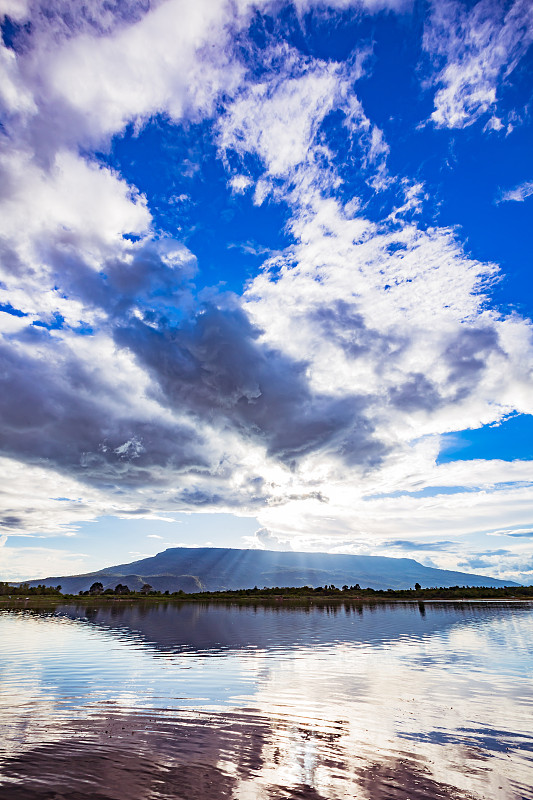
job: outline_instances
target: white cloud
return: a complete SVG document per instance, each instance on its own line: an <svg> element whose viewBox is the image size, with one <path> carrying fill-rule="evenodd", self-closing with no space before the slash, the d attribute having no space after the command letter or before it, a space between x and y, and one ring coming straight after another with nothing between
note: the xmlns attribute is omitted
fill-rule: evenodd
<svg viewBox="0 0 533 800"><path fill-rule="evenodd" d="M92 255L96 267L107 252L116 252L116 248L121 246L123 233L141 234L148 231L151 219L144 198L111 170L82 159L67 150L57 152L51 164L43 168L36 164L32 152L12 148L1 155L0 162L4 186L9 187L9 194L2 202L3 213L0 225L0 234L13 248L26 242L41 246L54 243L66 245L73 242L85 254ZM21 249L20 256L27 258L35 255ZM23 224L25 234L22 238L20 234Z"/></svg>
<svg viewBox="0 0 533 800"><path fill-rule="evenodd" d="M408 10L413 6L412 0L294 0L294 4L300 13L309 11L314 8L345 10L351 8L360 9L372 13L377 13L385 9L400 12Z"/></svg>
<svg viewBox="0 0 533 800"><path fill-rule="evenodd" d="M0 83L0 111L5 115L12 116L34 114L37 110L31 88L25 85L24 78L20 73L16 55L13 51L0 42L0 75L2 79Z"/></svg>
<svg viewBox="0 0 533 800"><path fill-rule="evenodd" d="M214 102L221 91L230 91L241 81L242 69L237 61L225 54L232 19L229 4L201 0L193 5L183 0L168 0L151 9L132 24L120 27L113 35L98 35L101 31L82 32L57 44L57 37L35 34L33 50L23 59L24 70L34 89L42 120L60 114L66 126L53 125L52 136L66 141L99 140L123 129L129 121L140 121L160 112L179 120L186 112L195 115L211 114Z"/></svg>
<svg viewBox="0 0 533 800"><path fill-rule="evenodd" d="M13 20L24 19L28 13L28 0L1 0L0 5L0 16L8 16Z"/></svg>
<svg viewBox="0 0 533 800"><path fill-rule="evenodd" d="M510 4L497 0L479 0L473 7L469 7L460 0L435 0L432 5L432 13L424 35L424 47L433 59L438 71L433 81L440 87L435 96L435 109L430 118L437 127L462 128L473 124L478 118L496 107L503 84L525 54L533 41L533 6L529 0L514 0ZM499 129L500 125L492 124L493 129Z"/></svg>
<svg viewBox="0 0 533 800"><path fill-rule="evenodd" d="M233 191L240 194L244 193L253 183L250 177L243 175L239 174L234 176L230 180L230 185Z"/></svg>
<svg viewBox="0 0 533 800"><path fill-rule="evenodd" d="M269 174L274 177L284 177L305 160L315 138L317 130L324 118L335 105L339 85L337 64L313 63L297 77L290 77L283 73L278 80L270 76L267 82L252 85L244 95L231 104L226 115L220 120L220 146L223 151L230 148L241 154L255 152L263 161Z"/></svg>
<svg viewBox="0 0 533 800"><path fill-rule="evenodd" d="M386 436L413 436L415 421L419 435L444 432L449 424L463 427L478 426L504 413L514 401L503 385L499 387L503 370L526 384L531 355L529 326L516 320L505 321L483 307L483 296L476 291L494 268L465 258L450 231L434 229L423 232L408 224L395 233L379 229L362 219L348 219L334 200L317 200L314 209L294 218L290 226L299 241L284 259L275 258L272 272L266 271L252 282L247 293L247 309L271 344L308 361L308 375L314 390L345 393L347 385L376 405L371 419L396 431ZM531 407L523 391L516 395L526 413ZM516 349L518 336L526 346L526 357ZM379 409L383 403L383 423Z"/></svg>
<svg viewBox="0 0 533 800"><path fill-rule="evenodd" d="M265 169L255 188L255 201L259 206L270 192L278 198L303 204L319 188L338 188L342 181L334 165L335 154L325 142L322 125L332 110L340 110L344 116L344 125L360 154L361 168L369 183L375 189L383 189L388 183L386 164L389 148L380 129L371 123L354 91L354 84L364 73L364 63L370 52L362 48L348 68L344 64L305 57L291 48L276 46L260 55L267 68L265 76L259 81L250 83L236 95L218 121L218 144L223 157L230 151L242 157L251 154L257 155ZM241 176L234 176L233 180L241 181Z"/></svg>
<svg viewBox="0 0 533 800"><path fill-rule="evenodd" d="M58 548L41 546L20 548L10 547L3 547L0 551L0 572L4 581L15 581L59 575L83 573L86 569L87 557L83 554L74 553Z"/></svg>
<svg viewBox="0 0 533 800"><path fill-rule="evenodd" d="M266 528L261 528L255 532L253 536L242 536L245 547L251 549L259 549L283 551L288 551L292 550L292 546L290 538L282 540Z"/></svg>
<svg viewBox="0 0 533 800"><path fill-rule="evenodd" d="M488 121L485 126L484 130L489 130L500 131L504 129L504 125L502 119L496 116L492 116Z"/></svg>
<svg viewBox="0 0 533 800"><path fill-rule="evenodd" d="M494 276L494 266L473 261L463 253L451 230L418 228L405 222L392 230L346 215L339 202L315 196L313 204L295 211L290 225L297 242L288 252L266 264L267 269L251 283L246 293L247 311L263 331L263 339L293 356L306 359L308 379L314 391L334 393L345 402L365 397L365 416L371 435L390 449L377 469L368 471L355 465L369 438L359 439L361 419L354 416L354 427L344 429L324 447L310 453L279 492L282 503L271 502L257 517L276 538L292 541L294 549L331 549L351 541L356 552L373 552L384 540L426 537L431 534L456 541L511 518L515 525L529 521L533 475L530 462L472 462L435 466L440 433L483 425L501 418L515 407L523 413L533 413L529 388L533 360L531 324L516 317L505 318L488 309L481 287ZM490 569L512 579L524 557L513 544L509 557L502 556ZM452 549L431 554L434 563L446 568L457 568L459 557ZM423 488L449 486L455 494L415 495ZM412 491L413 496L371 498L372 494ZM328 497L327 504L306 494L317 487ZM495 491L496 484L508 485Z"/></svg>
<svg viewBox="0 0 533 800"><path fill-rule="evenodd" d="M523 202L533 194L533 181L526 181L510 190L501 193L501 194L497 200L498 203L514 201L515 202Z"/></svg>

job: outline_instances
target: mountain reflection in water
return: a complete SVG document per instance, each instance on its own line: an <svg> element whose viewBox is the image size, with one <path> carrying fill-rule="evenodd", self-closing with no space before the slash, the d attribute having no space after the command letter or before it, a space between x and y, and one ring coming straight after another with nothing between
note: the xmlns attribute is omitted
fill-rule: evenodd
<svg viewBox="0 0 533 800"><path fill-rule="evenodd" d="M51 610L0 611L0 725L0 800L144 800L160 798L264 800L307 798L311 800L524 800L533 798L533 758L531 661L533 606L524 603L408 604L367 606L333 605L319 608L241 607L193 604L66 605Z"/></svg>

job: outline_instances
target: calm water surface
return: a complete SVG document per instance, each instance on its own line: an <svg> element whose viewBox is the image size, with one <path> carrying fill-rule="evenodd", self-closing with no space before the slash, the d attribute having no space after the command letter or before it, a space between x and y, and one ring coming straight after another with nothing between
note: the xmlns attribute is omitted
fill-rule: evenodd
<svg viewBox="0 0 533 800"><path fill-rule="evenodd" d="M66 605L47 610L0 610L0 800L155 800L159 798L261 800L352 800L533 800L533 605L525 603L401 604L390 606L333 606L318 608L262 608L187 604L88 606Z"/></svg>

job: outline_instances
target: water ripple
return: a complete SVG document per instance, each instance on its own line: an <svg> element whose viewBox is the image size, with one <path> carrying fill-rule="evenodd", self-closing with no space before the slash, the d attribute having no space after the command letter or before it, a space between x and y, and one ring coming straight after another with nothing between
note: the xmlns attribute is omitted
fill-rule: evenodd
<svg viewBox="0 0 533 800"><path fill-rule="evenodd" d="M533 763L531 653L533 638L533 615L531 604L423 604L399 604L394 606L273 609L167 603L95 607L85 604L42 610L0 610L0 718L3 734L0 744L0 800L145 800L155 798L262 800L307 798L313 800L533 800Z"/></svg>

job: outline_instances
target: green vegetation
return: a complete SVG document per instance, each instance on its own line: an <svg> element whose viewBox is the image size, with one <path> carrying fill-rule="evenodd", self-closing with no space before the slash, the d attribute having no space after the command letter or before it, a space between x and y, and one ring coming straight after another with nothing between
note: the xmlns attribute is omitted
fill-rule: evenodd
<svg viewBox="0 0 533 800"><path fill-rule="evenodd" d="M80 591L78 595L61 594L61 586L48 588L43 585L31 588L26 584L16 587L0 582L0 596L8 595L14 598L25 597L55 597L66 600L87 596L113 600L160 599L177 599L181 601L229 601L233 602L268 601L319 602L324 599L333 600L368 601L419 600L533 599L533 586L503 587L472 587L464 586L421 588L419 584L415 584L415 588L404 590L361 588L358 583L351 586L345 585L339 588L332 584L321 587L268 587L250 589L187 593L181 590L173 593L153 590L148 584L144 584L140 591L130 591L127 586L119 583L114 589L104 589L102 582L94 582L88 591Z"/></svg>
<svg viewBox="0 0 533 800"><path fill-rule="evenodd" d="M357 584L353 586L345 585L340 589L332 584L321 587L277 587L260 589L256 587L252 589L189 593L179 592L173 593L169 596L189 600L245 600L249 599L318 600L322 598L360 600L370 599L375 600L383 599L388 601L392 599L405 600L458 599L508 599L513 598L522 599L533 598L533 586L511 587L448 587L421 588L402 590L377 590L370 588L363 589ZM149 591L148 596L161 596L160 592Z"/></svg>
<svg viewBox="0 0 533 800"><path fill-rule="evenodd" d="M26 597L35 596L61 596L61 586L53 587L47 587L43 584L35 587L29 587L28 584L22 584L19 586L13 586L8 583L2 582L0 580L0 596L22 596Z"/></svg>

